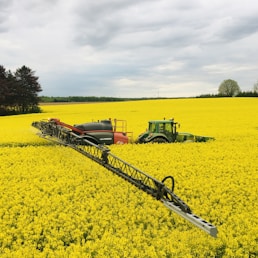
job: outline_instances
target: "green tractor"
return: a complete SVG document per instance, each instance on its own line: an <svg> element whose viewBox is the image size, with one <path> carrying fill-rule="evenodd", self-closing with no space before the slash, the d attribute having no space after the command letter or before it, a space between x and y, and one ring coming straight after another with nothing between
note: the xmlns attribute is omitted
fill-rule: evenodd
<svg viewBox="0 0 258 258"><path fill-rule="evenodd" d="M172 119L167 120L165 119L163 120L155 120L149 121L149 127L147 131L139 135L137 141L136 139L136 143L162 143L183 142L205 142L209 140L214 140L214 137L198 136L194 135L190 133L181 133L177 132L177 127L179 127L179 124Z"/></svg>

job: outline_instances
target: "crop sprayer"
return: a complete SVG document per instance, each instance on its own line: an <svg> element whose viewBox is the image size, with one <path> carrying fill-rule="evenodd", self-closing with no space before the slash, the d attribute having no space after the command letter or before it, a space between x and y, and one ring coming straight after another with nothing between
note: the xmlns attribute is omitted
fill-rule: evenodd
<svg viewBox="0 0 258 258"><path fill-rule="evenodd" d="M174 193L174 187L175 185L173 176L166 176L161 182L113 154L106 145L118 143L119 144L128 143L130 138L125 130L126 126L125 120L115 120L113 125L111 120L105 120L72 126L52 117L51 119L33 122L32 126L40 130L39 136L45 139L71 148L75 150L124 179L162 203L169 209L214 237L216 237L218 232L216 227L192 212L189 206ZM177 136L174 120L159 120L155 123L155 130L161 128L160 124L171 124L163 129L170 129ZM146 134L138 137L138 142L149 142L143 139L154 136ZM165 185L169 180L171 184L171 188ZM161 132L155 132L159 134L159 139L162 139ZM191 139L196 140L197 138L189 134ZM198 138L202 141L206 141L206 138ZM174 137L173 143L176 141L176 137ZM153 121L148 124L154 125ZM164 141L153 141L160 143ZM119 122L123 126L118 126Z"/></svg>

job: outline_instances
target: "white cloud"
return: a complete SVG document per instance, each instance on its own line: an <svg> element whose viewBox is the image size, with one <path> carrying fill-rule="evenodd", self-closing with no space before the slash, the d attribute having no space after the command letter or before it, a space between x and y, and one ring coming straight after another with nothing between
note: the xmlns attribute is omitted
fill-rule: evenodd
<svg viewBox="0 0 258 258"><path fill-rule="evenodd" d="M208 65L203 67L203 70L209 72L207 73L219 74L234 73L247 71L251 71L253 70L254 72L258 71L258 65L241 64L225 63L221 63L223 64L216 64Z"/></svg>
<svg viewBox="0 0 258 258"><path fill-rule="evenodd" d="M0 49L1 65L13 70L23 65L27 65L34 70L39 78L45 95L98 95L138 97L151 96L192 96L196 94L214 93L221 81L230 77L238 81L240 86L244 85L244 90L251 90L254 82L257 81L257 61L258 51L257 47L258 33L258 3L251 0L242 1L238 0L223 1L219 0L214 2L201 0L189 1L179 0L175 1L163 0L159 1L115 0L84 1L80 0L56 1L35 0L13 1L0 0Z"/></svg>

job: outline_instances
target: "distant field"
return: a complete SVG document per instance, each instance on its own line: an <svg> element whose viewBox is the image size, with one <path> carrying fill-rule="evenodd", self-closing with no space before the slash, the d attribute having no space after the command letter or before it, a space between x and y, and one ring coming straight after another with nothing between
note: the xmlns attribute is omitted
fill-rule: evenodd
<svg viewBox="0 0 258 258"><path fill-rule="evenodd" d="M43 106L56 105L71 105L78 104L76 105L81 104L92 104L103 103L101 102L43 102L39 103L39 106Z"/></svg>
<svg viewBox="0 0 258 258"><path fill-rule="evenodd" d="M258 191L258 116L258 98L222 98L220 99L189 99L155 100L101 103L53 103L41 106L44 113L4 117L0 117L0 176L1 180L0 191L0 257L147 257L258 257ZM175 193L185 201L195 213L218 227L218 238L214 239L177 215L171 212L159 202L85 157L69 148L52 144L36 136L37 130L31 127L31 122L50 117L59 118L63 121L72 124L108 118L127 119L128 131L134 131L134 139L146 129L148 120L174 117L181 125L179 131L216 137L215 141L204 143L194 143L154 144L138 145L134 144L110 146L112 152L150 175L160 180L169 175L173 175L176 181Z"/></svg>

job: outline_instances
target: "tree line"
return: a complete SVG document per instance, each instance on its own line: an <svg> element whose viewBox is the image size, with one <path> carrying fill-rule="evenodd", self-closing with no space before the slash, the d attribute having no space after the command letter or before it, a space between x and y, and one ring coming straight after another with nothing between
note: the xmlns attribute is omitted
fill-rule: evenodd
<svg viewBox="0 0 258 258"><path fill-rule="evenodd" d="M34 71L29 68L25 66L16 69L14 73L9 70L7 71L3 65L0 65L0 115L7 115L20 114L40 112L39 104L39 100L38 93L42 91L41 86L38 81L38 77L36 76Z"/></svg>
<svg viewBox="0 0 258 258"><path fill-rule="evenodd" d="M79 96L57 97L41 96L40 98L40 102L45 103L53 103L72 102L110 102L129 101L139 100L162 99L168 99L164 97L150 98L143 98L145 97L137 98L131 98L113 97L109 97L101 96L103 97L91 96Z"/></svg>
<svg viewBox="0 0 258 258"><path fill-rule="evenodd" d="M235 80L229 79L225 80L219 85L218 91L218 94L203 94L199 96L196 97L201 98L208 98L227 97L258 97L258 81L254 84L253 89L253 91L241 91L241 90L238 84Z"/></svg>
<svg viewBox="0 0 258 258"><path fill-rule="evenodd" d="M231 79L226 79L228 80L225 80L219 85L218 90L218 94L203 94L195 97L198 98L209 98L230 97L258 97L258 81L254 84L253 89L253 91L241 91L240 87L236 81ZM154 99L169 99L164 97L152 98L124 98L106 97L84 96L80 96L58 97L54 97L42 96L41 98L40 96L40 101L44 103L55 102L53 103L64 102L103 102L126 101L139 100Z"/></svg>
<svg viewBox="0 0 258 258"><path fill-rule="evenodd" d="M258 97L258 80L254 85L253 91L241 91L241 90L237 82L231 79L227 79L222 82L219 86L218 90L218 94L203 94L196 97L197 98L209 98L230 97ZM47 103L52 102L56 103L61 102L104 102L127 101L138 100L155 99L169 99L164 97L150 98L126 98L106 97L84 96L79 96L59 97L55 97L41 96L40 98L40 102Z"/></svg>
<svg viewBox="0 0 258 258"><path fill-rule="evenodd" d="M40 102L101 102L128 101L135 100L158 99L169 99L165 97L149 98L126 98L106 97L84 96L55 97L41 96L39 98L38 93L42 91L41 86L38 81L39 78L36 76L34 71L24 65L16 70L14 73L9 70L7 71L4 66L0 65L0 115L7 115L42 112L39 106ZM242 92L237 82L231 79L227 79L220 84L218 90L218 94L203 94L195 98L206 98L229 97L258 97L258 80L254 85L253 91Z"/></svg>

